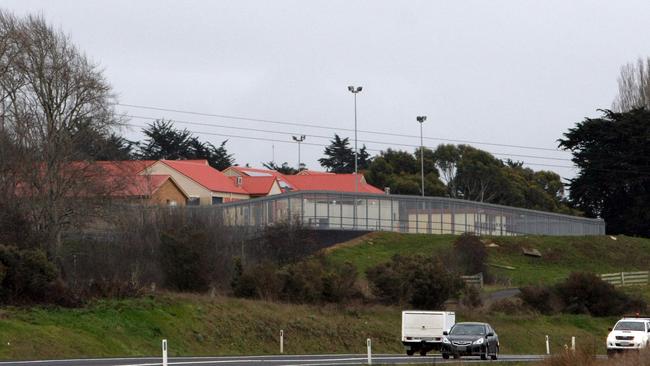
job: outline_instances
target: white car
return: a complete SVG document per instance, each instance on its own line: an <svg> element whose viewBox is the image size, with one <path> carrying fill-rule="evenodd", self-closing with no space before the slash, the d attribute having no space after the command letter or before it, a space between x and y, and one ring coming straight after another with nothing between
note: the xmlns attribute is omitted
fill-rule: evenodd
<svg viewBox="0 0 650 366"><path fill-rule="evenodd" d="M607 353L610 357L619 352L622 352L628 350L637 350L644 348L649 345L650 325L650 318L623 318L617 322L613 329L611 327L606 341Z"/></svg>

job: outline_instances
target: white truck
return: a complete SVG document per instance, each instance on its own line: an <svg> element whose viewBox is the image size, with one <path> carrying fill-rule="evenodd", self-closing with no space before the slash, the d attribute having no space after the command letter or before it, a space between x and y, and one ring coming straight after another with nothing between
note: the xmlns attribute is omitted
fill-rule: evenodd
<svg viewBox="0 0 650 366"><path fill-rule="evenodd" d="M424 357L430 350L440 350L442 346L443 332L448 331L455 323L455 313L442 311L402 311L402 342L405 347L407 355L412 355L417 351Z"/></svg>
<svg viewBox="0 0 650 366"><path fill-rule="evenodd" d="M617 322L613 328L611 328L606 340L607 354L611 357L617 353L629 350L635 350L637 351L648 346L650 342L649 336L650 334L650 318L630 317L624 317Z"/></svg>

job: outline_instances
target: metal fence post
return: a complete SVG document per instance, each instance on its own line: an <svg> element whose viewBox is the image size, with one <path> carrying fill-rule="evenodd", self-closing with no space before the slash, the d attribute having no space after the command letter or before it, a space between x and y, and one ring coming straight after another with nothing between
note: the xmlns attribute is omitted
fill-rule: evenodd
<svg viewBox="0 0 650 366"><path fill-rule="evenodd" d="M168 340L164 339L162 341L162 365L164 366L168 366L168 348L167 341Z"/></svg>
<svg viewBox="0 0 650 366"><path fill-rule="evenodd" d="M372 365L372 357L371 344L371 340L369 337L367 340L367 363L368 365Z"/></svg>

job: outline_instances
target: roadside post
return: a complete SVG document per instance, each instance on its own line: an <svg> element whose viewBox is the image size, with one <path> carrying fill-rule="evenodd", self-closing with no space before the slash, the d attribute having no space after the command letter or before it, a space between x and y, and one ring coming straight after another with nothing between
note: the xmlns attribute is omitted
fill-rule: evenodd
<svg viewBox="0 0 650 366"><path fill-rule="evenodd" d="M546 354L549 355L550 355L550 351L549 336L547 335L545 336L546 350Z"/></svg>
<svg viewBox="0 0 650 366"><path fill-rule="evenodd" d="M371 344L371 340L369 337L367 340L367 363L368 365L372 365L372 357Z"/></svg>
<svg viewBox="0 0 650 366"><path fill-rule="evenodd" d="M577 337L573 336L572 335L571 342L571 351L575 352L575 343L576 339L575 338Z"/></svg>
<svg viewBox="0 0 650 366"><path fill-rule="evenodd" d="M168 354L167 341L168 340L164 339L162 341L162 365L164 366L168 366Z"/></svg>
<svg viewBox="0 0 650 366"><path fill-rule="evenodd" d="M283 330L280 330L280 354L283 354Z"/></svg>

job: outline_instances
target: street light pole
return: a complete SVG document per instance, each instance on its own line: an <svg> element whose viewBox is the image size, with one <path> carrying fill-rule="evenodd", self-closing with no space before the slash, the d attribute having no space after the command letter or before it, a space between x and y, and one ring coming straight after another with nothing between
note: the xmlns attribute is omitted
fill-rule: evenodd
<svg viewBox="0 0 650 366"><path fill-rule="evenodd" d="M355 193L358 193L358 160L357 137L357 103L356 98L358 93L362 91L362 87L348 86L348 90L353 93L354 97L354 140L355 138L354 145L354 157L355 161L354 168L355 189Z"/></svg>
<svg viewBox="0 0 650 366"><path fill-rule="evenodd" d="M300 137L294 136L292 136L293 140L297 142L298 144L298 172L300 172L301 168L301 148L300 144L304 141L306 137L305 135L301 135Z"/></svg>
<svg viewBox="0 0 650 366"><path fill-rule="evenodd" d="M420 138L421 142L420 147L421 171L421 194L423 198L425 194L424 187L424 159L423 132L423 123L426 121L427 117L425 116L417 116L416 119L419 122L420 126Z"/></svg>

